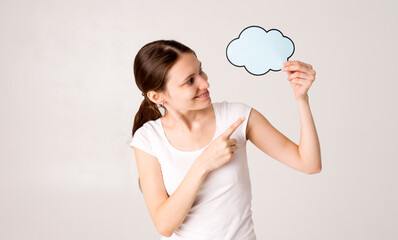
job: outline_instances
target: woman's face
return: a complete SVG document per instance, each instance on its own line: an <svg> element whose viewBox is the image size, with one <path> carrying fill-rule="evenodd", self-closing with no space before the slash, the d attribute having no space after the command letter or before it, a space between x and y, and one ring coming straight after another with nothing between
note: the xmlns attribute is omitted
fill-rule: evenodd
<svg viewBox="0 0 398 240"><path fill-rule="evenodd" d="M210 95L207 89L210 87L207 75L202 70L201 63L193 53L182 53L179 57L175 64L170 68L166 78L166 90L164 96L163 96L166 103L175 109L181 111L197 110L207 108L211 103Z"/></svg>

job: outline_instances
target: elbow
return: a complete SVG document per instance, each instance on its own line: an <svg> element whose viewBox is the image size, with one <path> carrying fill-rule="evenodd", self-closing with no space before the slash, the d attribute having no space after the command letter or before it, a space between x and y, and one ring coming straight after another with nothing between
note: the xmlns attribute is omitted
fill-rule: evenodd
<svg viewBox="0 0 398 240"><path fill-rule="evenodd" d="M168 232L161 232L159 231L160 234L165 237L171 237L172 235L172 233Z"/></svg>
<svg viewBox="0 0 398 240"><path fill-rule="evenodd" d="M172 219L173 217L168 214L164 215L166 214L159 212L159 208L156 213L153 217L153 222L156 229L158 233L164 237L171 237L175 231L179 226L179 224L177 224L176 219Z"/></svg>
<svg viewBox="0 0 398 240"><path fill-rule="evenodd" d="M310 170L312 171L307 171L306 174L310 175L320 173L322 169L323 168L317 168L315 169Z"/></svg>
<svg viewBox="0 0 398 240"><path fill-rule="evenodd" d="M171 237L172 234L174 234L170 231L166 229L156 228L158 230L159 234L163 236L164 237Z"/></svg>
<svg viewBox="0 0 398 240"><path fill-rule="evenodd" d="M314 165L306 167L304 171L303 172L309 175L320 173L322 170L322 166L321 164L317 165L319 164L315 165Z"/></svg>
<svg viewBox="0 0 398 240"><path fill-rule="evenodd" d="M160 224L158 224L157 223L156 228L159 234L165 237L169 237L172 236L172 235L174 231L172 230L168 227Z"/></svg>
<svg viewBox="0 0 398 240"><path fill-rule="evenodd" d="M322 170L322 166L320 165L321 166L314 167L307 169L308 170L304 172L309 175L320 173Z"/></svg>

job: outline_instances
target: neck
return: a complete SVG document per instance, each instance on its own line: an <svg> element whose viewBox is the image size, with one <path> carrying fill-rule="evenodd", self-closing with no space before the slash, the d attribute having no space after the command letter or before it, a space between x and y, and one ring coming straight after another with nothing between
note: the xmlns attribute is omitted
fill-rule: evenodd
<svg viewBox="0 0 398 240"><path fill-rule="evenodd" d="M167 111L165 115L161 118L163 118L163 123L166 123L167 128L181 129L181 131L188 132L190 133L195 130L199 128L204 124L205 124L207 119L211 112L210 109L211 111L213 107L212 105L209 107L204 109L198 110L193 110L182 112L184 111L175 111L171 112Z"/></svg>

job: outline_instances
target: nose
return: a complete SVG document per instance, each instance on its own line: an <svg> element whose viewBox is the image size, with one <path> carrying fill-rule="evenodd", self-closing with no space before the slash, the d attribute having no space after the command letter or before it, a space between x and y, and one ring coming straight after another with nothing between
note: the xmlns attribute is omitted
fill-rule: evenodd
<svg viewBox="0 0 398 240"><path fill-rule="evenodd" d="M205 76L200 77L199 85L200 89L206 89L210 87L209 83L208 82L208 78L206 74L203 75Z"/></svg>

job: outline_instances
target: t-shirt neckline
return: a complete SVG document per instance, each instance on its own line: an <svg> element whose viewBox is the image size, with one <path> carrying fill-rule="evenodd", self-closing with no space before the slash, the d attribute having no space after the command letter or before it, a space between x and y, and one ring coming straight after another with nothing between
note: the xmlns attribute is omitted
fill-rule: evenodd
<svg viewBox="0 0 398 240"><path fill-rule="evenodd" d="M214 113L215 117L216 125L216 129L214 135L212 139L207 145L200 149L192 151L186 151L180 150L176 148L170 143L165 134L161 120L161 118L159 118L156 120L160 129L161 134L164 140L170 149L171 149L176 152L183 153L196 153L202 151L209 146L211 142L213 142L217 135L218 129L218 113L216 104L212 103Z"/></svg>

